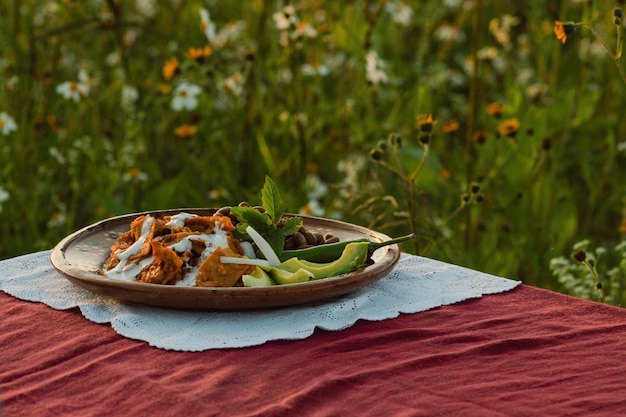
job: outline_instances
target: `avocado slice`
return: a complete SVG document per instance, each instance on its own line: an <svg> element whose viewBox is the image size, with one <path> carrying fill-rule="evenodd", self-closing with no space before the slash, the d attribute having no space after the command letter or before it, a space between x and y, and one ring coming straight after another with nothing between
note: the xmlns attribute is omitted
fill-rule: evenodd
<svg viewBox="0 0 626 417"><path fill-rule="evenodd" d="M299 270L303 269L310 272L315 279L319 279L348 273L356 270L365 265L368 257L368 242L354 242L347 245L344 249L341 256L337 260L327 263L317 263L295 258L291 258L285 261L273 269L278 269L288 271L294 273Z"/></svg>
<svg viewBox="0 0 626 417"><path fill-rule="evenodd" d="M294 271L290 271L276 267L274 267L269 269L269 274L271 278L281 285L305 282L309 281L314 278L312 273L305 269L300 268Z"/></svg>
<svg viewBox="0 0 626 417"><path fill-rule="evenodd" d="M251 273L242 276L242 280L245 287L263 287L272 286L277 284L268 273L261 268L257 266Z"/></svg>

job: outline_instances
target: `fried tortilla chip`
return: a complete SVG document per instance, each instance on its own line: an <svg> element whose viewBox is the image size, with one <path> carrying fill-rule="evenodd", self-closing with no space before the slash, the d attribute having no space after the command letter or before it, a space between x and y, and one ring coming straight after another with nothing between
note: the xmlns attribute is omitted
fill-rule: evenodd
<svg viewBox="0 0 626 417"><path fill-rule="evenodd" d="M137 281L142 282L158 284L174 284L183 277L183 269L182 271L183 262L172 249L164 246L159 241L150 241L151 249L154 259L152 263L143 268L137 277Z"/></svg>
<svg viewBox="0 0 626 417"><path fill-rule="evenodd" d="M184 224L185 225L184 229L188 229L192 231L200 232L210 234L214 231L216 226L216 222L220 224L219 228L227 232L231 232L235 229L230 218L226 216L198 216L185 219Z"/></svg>
<svg viewBox="0 0 626 417"><path fill-rule="evenodd" d="M228 248L217 247L207 258L198 269L198 274L196 278L196 286L209 287L231 287L236 285L242 275L252 272L255 267L250 265L230 264L225 264L221 263L220 256L241 257L241 255Z"/></svg>

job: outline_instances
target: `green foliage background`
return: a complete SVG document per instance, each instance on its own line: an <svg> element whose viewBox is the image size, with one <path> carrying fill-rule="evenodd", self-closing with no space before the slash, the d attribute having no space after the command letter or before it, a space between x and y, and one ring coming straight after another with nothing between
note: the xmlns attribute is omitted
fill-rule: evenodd
<svg viewBox="0 0 626 417"><path fill-rule="evenodd" d="M265 174L277 182L289 211L309 212L371 227L391 235L403 234L413 225L418 234L417 244L402 249L555 290L568 291L550 272L549 259L568 255L574 243L585 238L606 246L621 242L620 225L624 217L624 93L626 85L610 57L590 31L579 27L562 45L553 34L554 20L587 22L611 49L615 48L616 26L611 12L620 2L451 0L445 1L295 1L125 1L0 1L0 111L13 117L18 129L0 136L0 187L7 196L0 204L0 259L53 247L62 237L90 223L118 214L163 208L218 207L246 200L258 205ZM421 173L411 185L367 155L393 132L403 139L397 154L384 149L383 162L399 161L407 169L418 165L423 155L415 116L431 113L436 122ZM171 106L173 91L184 80L202 89L197 107L177 112ZM89 92L74 102L56 91L66 81L79 82L79 71L88 75ZM200 24L200 8L206 9L220 34L236 33L224 42L207 39ZM366 63L369 51L375 51L387 82L369 82ZM285 30L278 29L275 15L289 4L299 23ZM481 202L458 207L471 184L479 184ZM201 62L186 57L187 49L212 45L212 53ZM499 124L514 118L520 122L515 137L498 134ZM175 77L165 79L162 66L174 56L181 62ZM197 127L196 134L180 138L174 131L183 124ZM492 101L506 106L499 119L485 110ZM483 144L471 139L478 130L488 133ZM413 10L407 21L402 14L402 4Z"/></svg>

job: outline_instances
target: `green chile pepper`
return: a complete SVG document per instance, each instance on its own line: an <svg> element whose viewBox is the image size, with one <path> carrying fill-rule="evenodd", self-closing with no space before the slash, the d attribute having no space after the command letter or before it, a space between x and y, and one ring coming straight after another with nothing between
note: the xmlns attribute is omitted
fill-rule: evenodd
<svg viewBox="0 0 626 417"><path fill-rule="evenodd" d="M299 259L314 262L331 262L337 260L342 254L344 249L349 243L358 242L368 242L368 260L376 250L385 246L403 242L415 238L414 234L404 235L384 242L373 242L366 238L357 239L329 244L325 244L308 247L310 248L283 251L279 258L283 262L294 257Z"/></svg>

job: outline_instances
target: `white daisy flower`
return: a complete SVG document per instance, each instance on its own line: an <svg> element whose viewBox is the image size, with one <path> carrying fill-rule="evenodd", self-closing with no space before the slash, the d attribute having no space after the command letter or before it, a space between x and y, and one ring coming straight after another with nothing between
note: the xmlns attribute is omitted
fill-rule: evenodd
<svg viewBox="0 0 626 417"><path fill-rule="evenodd" d="M243 95L245 79L240 72L237 72L222 81L221 85L222 89L229 91L233 95L239 97Z"/></svg>
<svg viewBox="0 0 626 417"><path fill-rule="evenodd" d="M137 183L146 182L148 179L148 175L144 172L142 171L138 168L132 168L126 172L121 179L125 182L130 183Z"/></svg>
<svg viewBox="0 0 626 417"><path fill-rule="evenodd" d="M201 28L212 47L218 49L225 45L228 41L238 39L241 33L246 28L246 22L242 21L230 22L218 31L215 24L211 19L209 11L204 8L200 8Z"/></svg>
<svg viewBox="0 0 626 417"><path fill-rule="evenodd" d="M5 188L0 187L0 204L6 201L10 198L10 196L9 192L4 189Z"/></svg>
<svg viewBox="0 0 626 417"><path fill-rule="evenodd" d="M65 213L61 212L55 212L57 213L53 213L51 217L47 223L47 227L50 229L61 227L66 224L67 218L67 217Z"/></svg>
<svg viewBox="0 0 626 417"><path fill-rule="evenodd" d="M329 68L326 65L313 63L307 64L302 65L301 70L304 75L313 76L317 75L322 76L327 76L330 72Z"/></svg>
<svg viewBox="0 0 626 417"><path fill-rule="evenodd" d="M366 79L370 82L375 85L388 82L389 78L383 68L384 64L380 60L377 55L375 51L372 50L367 53L366 58Z"/></svg>
<svg viewBox="0 0 626 417"><path fill-rule="evenodd" d="M321 205L319 201L315 200L310 200L305 206L300 209L300 213L298 214L313 216L322 216L325 214L325 210Z"/></svg>
<svg viewBox="0 0 626 417"><path fill-rule="evenodd" d="M76 102L80 101L81 97L85 97L89 94L90 88L89 77L85 71L81 70L78 75L78 81L67 81L57 86L56 91L65 98L74 100Z"/></svg>
<svg viewBox="0 0 626 417"><path fill-rule="evenodd" d="M200 10L201 24L201 28L208 40L212 42L215 37L216 33L216 28L215 23L211 21L209 12L205 8L201 8Z"/></svg>
<svg viewBox="0 0 626 417"><path fill-rule="evenodd" d="M13 117L7 113L5 112L1 112L0 115L0 133L1 133L6 136L7 135L13 131L17 130L17 125Z"/></svg>
<svg viewBox="0 0 626 417"><path fill-rule="evenodd" d="M298 24L291 35L293 39L309 38L313 38L317 37L318 33L317 31L311 24L302 22Z"/></svg>
<svg viewBox="0 0 626 417"><path fill-rule="evenodd" d="M128 109L132 108L134 104L135 104L139 97L139 91L136 87L128 85L123 85L121 93L121 101L122 107Z"/></svg>
<svg viewBox="0 0 626 417"><path fill-rule="evenodd" d="M176 111L189 110L193 110L197 108L198 104L198 100L197 96L202 92L201 88L197 85L193 84L183 81L176 87L173 93L173 98L171 104L172 109Z"/></svg>
<svg viewBox="0 0 626 417"><path fill-rule="evenodd" d="M386 4L385 8L388 13L390 13L392 20L396 23L402 26L410 26L413 15L413 9L409 6L405 4L400 1L393 1Z"/></svg>
<svg viewBox="0 0 626 417"><path fill-rule="evenodd" d="M273 19L275 22L278 30L287 30L294 26L298 25L298 19L295 13L294 7L290 5L284 7L278 12L273 15Z"/></svg>

